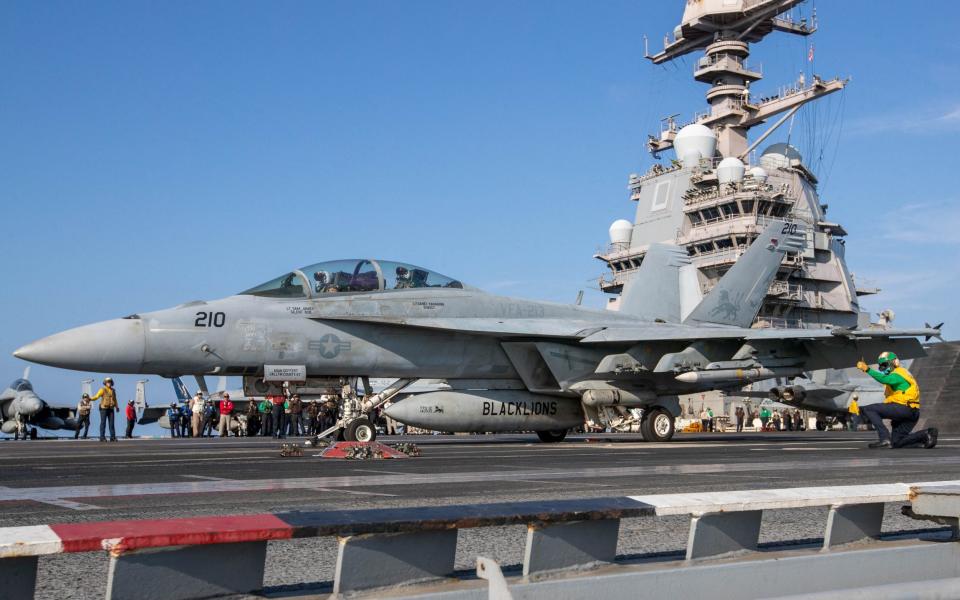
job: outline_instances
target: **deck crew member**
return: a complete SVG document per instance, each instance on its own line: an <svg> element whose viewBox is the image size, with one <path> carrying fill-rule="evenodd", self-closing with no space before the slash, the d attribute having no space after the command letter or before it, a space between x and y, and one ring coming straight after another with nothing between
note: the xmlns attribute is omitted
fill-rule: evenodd
<svg viewBox="0 0 960 600"><path fill-rule="evenodd" d="M83 393L77 407L77 427L75 431L75 439L79 439L81 429L83 429L83 439L87 439L90 425L90 416L92 405L89 394Z"/></svg>
<svg viewBox="0 0 960 600"><path fill-rule="evenodd" d="M181 410L180 428L180 433L181 437L192 437L192 417L193 413L191 407L191 401L188 399L184 404Z"/></svg>
<svg viewBox="0 0 960 600"><path fill-rule="evenodd" d="M879 371L872 369L862 360L857 364L858 368L885 386L885 398L883 403L871 404L860 408L861 416L869 421L878 433L879 441L869 444L870 448L922 446L926 448L933 448L937 442L938 429L933 428L911 433L919 418L920 410L920 389L912 375L900 365L898 357L893 352L883 352L878 359ZM891 421L892 435L883 422L884 418Z"/></svg>
<svg viewBox="0 0 960 600"><path fill-rule="evenodd" d="M136 411L133 400L129 400L125 409L126 425L125 438L129 439L133 437L132 435L136 419Z"/></svg>
<svg viewBox="0 0 960 600"><path fill-rule="evenodd" d="M202 391L197 391L191 405L191 421L193 437L201 437L204 411L205 405L203 398Z"/></svg>
<svg viewBox="0 0 960 600"><path fill-rule="evenodd" d="M280 439L286 437L284 430L286 423L284 418L287 401L284 395L277 394L266 397L271 404L272 408L271 412L273 428L273 437Z"/></svg>
<svg viewBox="0 0 960 600"><path fill-rule="evenodd" d="M170 426L171 438L180 437L180 420L181 416L176 402L171 402L171 403L167 411L167 416Z"/></svg>
<svg viewBox="0 0 960 600"><path fill-rule="evenodd" d="M115 429L114 413L119 411L113 379L108 377L103 380L103 385L91 399L91 401L99 401L100 423L99 438L101 442L106 441L105 432L108 425L110 432L110 441L114 442L117 440Z"/></svg>
<svg viewBox="0 0 960 600"><path fill-rule="evenodd" d="M231 418L234 408L233 402L232 402L228 393L224 393L220 403L220 417L218 425L218 433L220 437L226 437L229 435Z"/></svg>
<svg viewBox="0 0 960 600"><path fill-rule="evenodd" d="M303 404L299 394L293 394L288 402L288 408L289 414L288 435L293 436L306 435L306 427L303 418Z"/></svg>

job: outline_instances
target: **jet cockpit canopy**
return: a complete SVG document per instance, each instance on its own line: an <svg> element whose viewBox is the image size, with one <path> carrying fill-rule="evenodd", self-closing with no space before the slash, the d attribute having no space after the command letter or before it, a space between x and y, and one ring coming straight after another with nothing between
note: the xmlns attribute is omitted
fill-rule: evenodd
<svg viewBox="0 0 960 600"><path fill-rule="evenodd" d="M18 379L11 384L10 388L17 392L28 391L33 391L32 384L28 380L24 379Z"/></svg>
<svg viewBox="0 0 960 600"><path fill-rule="evenodd" d="M462 283L433 271L409 264L391 261L368 259L347 259L317 263L295 270L245 291L241 294L277 298L298 298L317 297L335 293L373 292L425 288L464 288Z"/></svg>

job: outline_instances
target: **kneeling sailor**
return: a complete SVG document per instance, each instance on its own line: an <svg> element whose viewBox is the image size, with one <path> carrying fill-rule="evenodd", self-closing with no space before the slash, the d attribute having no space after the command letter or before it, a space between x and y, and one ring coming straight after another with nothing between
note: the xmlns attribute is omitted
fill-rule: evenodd
<svg viewBox="0 0 960 600"><path fill-rule="evenodd" d="M885 398L883 403L873 404L860 407L861 416L873 425L879 436L879 441L869 444L870 448L922 446L926 448L933 448L937 442L938 430L933 428L911 433L919 418L920 398L920 391L915 379L901 364L896 355L891 352L883 352L878 359L879 371L872 369L862 360L857 364L858 368L885 386ZM891 421L892 435L883 422L884 418Z"/></svg>

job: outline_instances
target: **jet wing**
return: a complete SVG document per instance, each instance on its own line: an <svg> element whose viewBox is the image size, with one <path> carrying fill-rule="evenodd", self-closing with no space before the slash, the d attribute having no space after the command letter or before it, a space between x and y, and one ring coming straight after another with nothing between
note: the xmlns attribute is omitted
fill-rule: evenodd
<svg viewBox="0 0 960 600"><path fill-rule="evenodd" d="M591 334L580 340L583 344L604 343L633 343L661 341L674 341L712 339L773 340L821 340L835 338L855 339L939 336L941 331L934 329L903 330L883 329L822 329L730 328L696 327L677 325L640 327L609 327Z"/></svg>
<svg viewBox="0 0 960 600"><path fill-rule="evenodd" d="M366 316L334 317L324 316L316 321L341 321L362 322L431 329L485 335L508 336L525 336L578 339L595 332L599 329L596 321L551 319L498 318L433 318Z"/></svg>

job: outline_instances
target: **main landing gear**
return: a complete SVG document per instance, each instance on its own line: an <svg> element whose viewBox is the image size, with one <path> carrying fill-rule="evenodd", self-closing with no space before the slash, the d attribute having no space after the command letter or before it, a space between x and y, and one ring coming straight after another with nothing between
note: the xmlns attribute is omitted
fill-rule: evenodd
<svg viewBox="0 0 960 600"><path fill-rule="evenodd" d="M562 430L540 431L536 432L541 442L548 443L558 443L563 441L567 434L567 430Z"/></svg>
<svg viewBox="0 0 960 600"><path fill-rule="evenodd" d="M655 407L645 412L641 425L641 433L645 441L652 442L665 442L670 440L673 436L675 432L675 421L673 415L665 409L659 407Z"/></svg>

